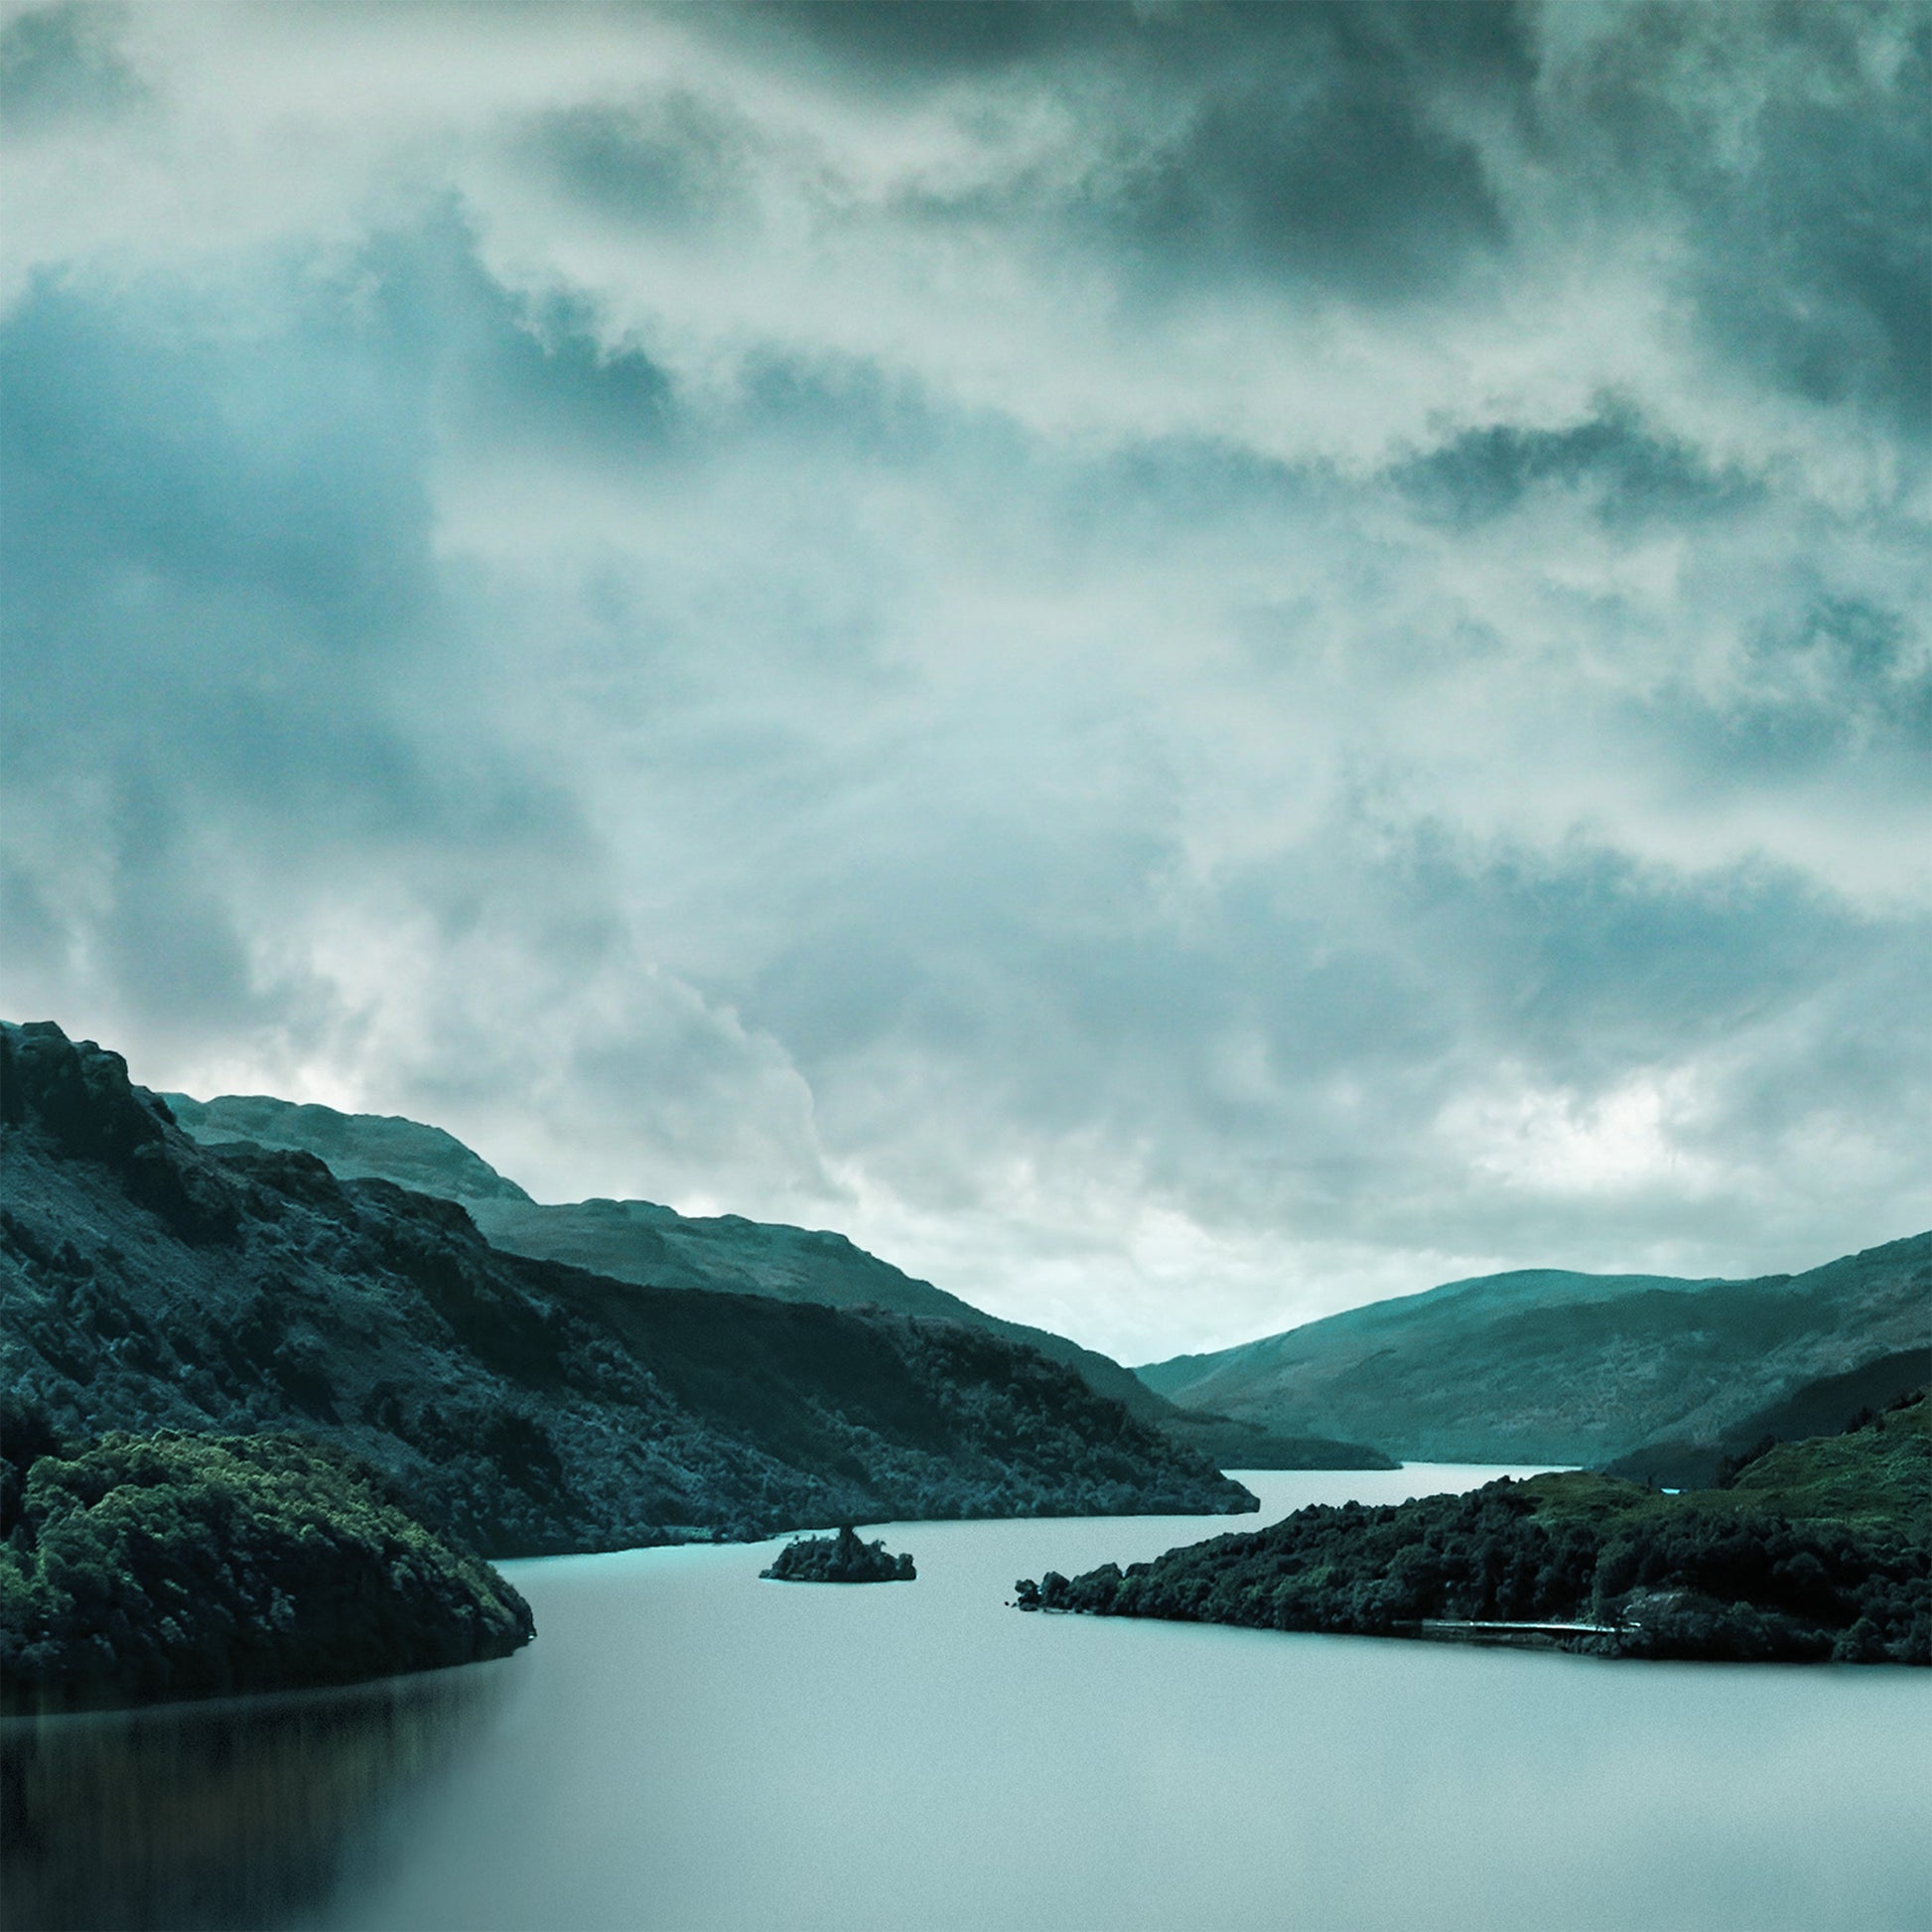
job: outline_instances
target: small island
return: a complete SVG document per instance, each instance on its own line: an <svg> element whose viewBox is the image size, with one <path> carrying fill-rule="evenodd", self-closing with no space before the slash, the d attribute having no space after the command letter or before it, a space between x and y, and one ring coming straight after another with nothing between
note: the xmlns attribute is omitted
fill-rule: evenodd
<svg viewBox="0 0 1932 1932"><path fill-rule="evenodd" d="M844 1584L886 1583L916 1580L913 1558L907 1553L894 1555L886 1550L882 1539L863 1543L849 1523L833 1537L801 1538L785 1546L773 1564L759 1573L763 1580Z"/></svg>

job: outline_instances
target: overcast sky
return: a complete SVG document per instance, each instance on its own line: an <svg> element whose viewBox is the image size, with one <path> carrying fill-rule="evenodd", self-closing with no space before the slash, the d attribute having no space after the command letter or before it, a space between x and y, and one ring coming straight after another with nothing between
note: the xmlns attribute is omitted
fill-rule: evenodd
<svg viewBox="0 0 1932 1932"><path fill-rule="evenodd" d="M1932 636L1928 632L1928 19L1925 5L1564 5L209 6L3 7L5 197L0 264L6 634L4 1010L116 1045L150 1086L274 1093L440 1122L545 1199L613 1194L832 1227L971 1300L1137 1360L1233 1342L1367 1299L1514 1265L1725 1274L1795 1269L1932 1225Z"/></svg>

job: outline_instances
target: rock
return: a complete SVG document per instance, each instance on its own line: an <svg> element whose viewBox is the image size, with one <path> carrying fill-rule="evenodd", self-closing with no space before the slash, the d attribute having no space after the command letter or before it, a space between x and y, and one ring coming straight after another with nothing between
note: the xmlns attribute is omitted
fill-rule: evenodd
<svg viewBox="0 0 1932 1932"><path fill-rule="evenodd" d="M833 1537L799 1539L786 1546L772 1565L760 1573L761 1578L778 1581L854 1584L913 1581L916 1574L910 1554L894 1555L886 1551L883 1539L862 1543L852 1525L847 1524Z"/></svg>

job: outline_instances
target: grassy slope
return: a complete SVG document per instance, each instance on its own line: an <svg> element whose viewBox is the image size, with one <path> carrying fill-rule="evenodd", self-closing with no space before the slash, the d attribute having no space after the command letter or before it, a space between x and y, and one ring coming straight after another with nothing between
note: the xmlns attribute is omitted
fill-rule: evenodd
<svg viewBox="0 0 1932 1932"><path fill-rule="evenodd" d="M597 1199L567 1204L539 1204L454 1137L433 1127L389 1116L357 1115L261 1096L221 1096L207 1102L174 1093L165 1096L185 1131L209 1147L247 1144L315 1154L341 1178L378 1177L462 1203L486 1238L504 1252L561 1263L640 1286L741 1294L841 1308L882 1308L903 1314L965 1322L1069 1366L1093 1389L1222 1468L1394 1467L1394 1461L1373 1449L1305 1431L1288 1433L1177 1408L1113 1359L1051 1332L992 1315L863 1250L841 1233L755 1222L739 1216L692 1217L648 1201Z"/></svg>
<svg viewBox="0 0 1932 1932"><path fill-rule="evenodd" d="M296 1429L347 1445L405 1483L426 1518L494 1555L541 1554L886 1517L1252 1509L1248 1493L1057 1365L964 1325L753 1298L637 1288L491 1249L461 1208L374 1178L345 1183L306 1153L197 1147L113 1055L48 1029L0 1028L0 1128L8 1186L0 1218L0 1381L44 1405L62 1432Z"/></svg>
<svg viewBox="0 0 1932 1932"><path fill-rule="evenodd" d="M1665 1436L1707 1443L1803 1385L1925 1343L1925 1309L1932 1300L1932 1235L1920 1235L1795 1276L1728 1284L1534 1272L1485 1278L1351 1311L1216 1355L1178 1359L1138 1371L1157 1389L1176 1400L1286 1430L1302 1427L1375 1442L1398 1454L1423 1459L1601 1462Z"/></svg>

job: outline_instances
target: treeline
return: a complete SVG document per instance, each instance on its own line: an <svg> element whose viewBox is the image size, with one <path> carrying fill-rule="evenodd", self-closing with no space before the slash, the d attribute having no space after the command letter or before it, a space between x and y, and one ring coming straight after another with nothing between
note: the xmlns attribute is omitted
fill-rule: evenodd
<svg viewBox="0 0 1932 1932"><path fill-rule="evenodd" d="M1792 1516L1768 1495L1743 1490L1669 1497L1612 1478L1577 1473L1494 1483L1472 1493L1422 1498L1395 1506L1312 1506L1267 1529L1173 1550L1152 1563L1104 1567L1071 1580L1054 1573L1018 1584L1020 1607L1357 1634L1415 1634L1426 1620L1579 1624L1569 1646L1618 1655L1718 1659L1932 1663L1932 1524L1923 1505L1854 1519ZM1893 1422L1924 1443L1924 1403Z"/></svg>

